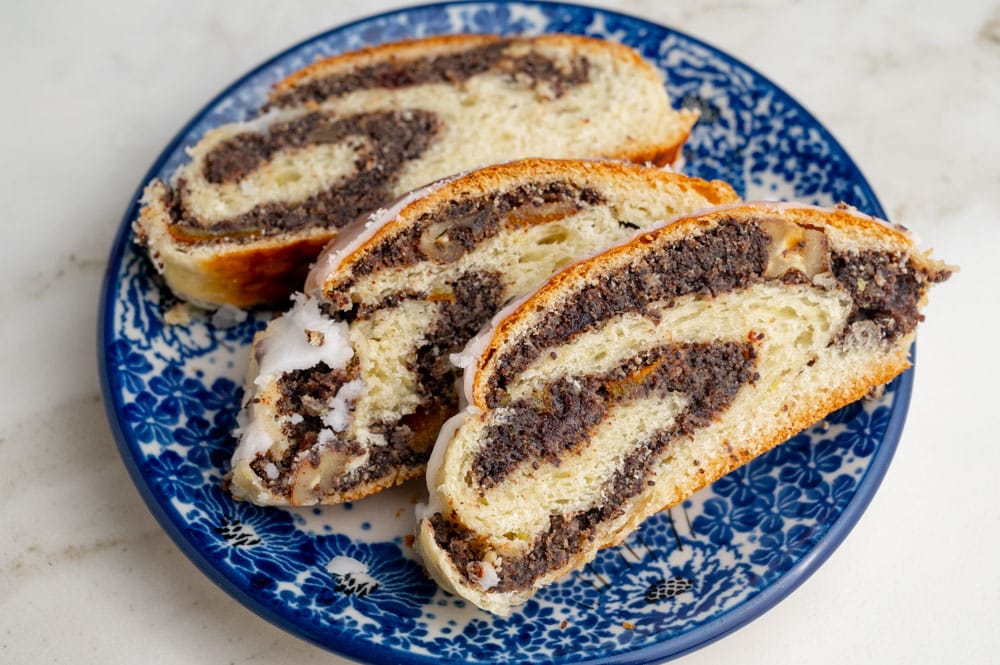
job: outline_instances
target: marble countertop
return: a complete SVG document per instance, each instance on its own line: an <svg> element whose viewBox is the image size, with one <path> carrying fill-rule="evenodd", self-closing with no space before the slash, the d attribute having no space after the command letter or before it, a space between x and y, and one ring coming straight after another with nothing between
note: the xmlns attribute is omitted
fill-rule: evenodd
<svg viewBox="0 0 1000 665"><path fill-rule="evenodd" d="M139 497L118 455L104 412L95 361L96 313L101 276L124 208L150 163L182 124L213 95L251 67L294 42L338 24L401 4L379 0L274 2L150 3L110 0L95 7L84 3L4 3L0 8L0 66L4 83L0 211L5 237L0 281L2 394L0 405L0 517L0 661L7 663L333 663L346 662L283 632L239 605L199 572L161 530ZM920 334L920 353L910 413L898 452L870 508L835 554L789 598L747 626L678 663L993 663L1000 648L1000 578L996 566L1000 541L1000 498L997 494L1000 438L988 419L1000 366L988 343L997 324L997 273L990 267L1000 243L1000 5L973 0L927 3L890 0L806 3L787 0L603 1L604 5L684 30L740 58L786 89L830 128L864 171L892 219L911 228L937 254L963 271L933 293Z"/></svg>

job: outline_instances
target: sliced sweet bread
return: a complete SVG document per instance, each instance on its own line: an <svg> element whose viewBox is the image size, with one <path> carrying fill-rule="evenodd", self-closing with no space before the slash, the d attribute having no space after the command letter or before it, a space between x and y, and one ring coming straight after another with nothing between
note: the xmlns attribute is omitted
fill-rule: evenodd
<svg viewBox="0 0 1000 665"><path fill-rule="evenodd" d="M492 326L462 352L468 408L444 426L427 473L430 502L420 513L416 548L433 577L446 589L493 613L504 615L543 586L590 561L599 548L618 544L647 517L666 508L896 376L909 366L908 354L928 286L948 277L951 269L919 252L904 230L845 210L758 204L729 207L677 220L557 273L534 293L497 315Z"/></svg>
<svg viewBox="0 0 1000 665"><path fill-rule="evenodd" d="M658 169L616 162L530 159L492 166L431 185L376 213L326 248L307 281L307 292L291 311L274 321L255 339L230 482L232 495L260 504L337 503L356 499L422 474L441 423L458 411L457 369L449 363L449 354L459 351L508 300L532 290L558 268L668 218L739 199L729 186Z"/></svg>
<svg viewBox="0 0 1000 665"><path fill-rule="evenodd" d="M297 72L275 86L265 113L253 121L229 124L209 131L190 151L191 158L167 183L156 179L146 188L135 232L168 286L179 297L207 307L227 304L242 308L283 302L301 286L311 261L343 226L408 191L453 173L522 157L611 158L662 165L675 160L697 116L691 111L673 111L658 71L627 46L579 36L504 37L481 35L458 35L394 43L328 58Z"/></svg>

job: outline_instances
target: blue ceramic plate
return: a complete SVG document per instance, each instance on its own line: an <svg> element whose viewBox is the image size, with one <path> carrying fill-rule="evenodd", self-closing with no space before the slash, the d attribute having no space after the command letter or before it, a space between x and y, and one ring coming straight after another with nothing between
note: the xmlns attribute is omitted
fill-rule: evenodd
<svg viewBox="0 0 1000 665"><path fill-rule="evenodd" d="M419 482L350 505L308 510L266 509L232 501L219 487L233 444L231 437L248 343L266 317L254 316L234 328L216 329L207 319L170 327L162 319L171 302L133 241L130 224L138 212L138 191L127 210L110 258L101 304L99 357L109 417L125 463L153 513L177 544L205 573L241 603L290 632L340 654L374 663L506 662L559 663L639 663L665 659L704 645L755 618L793 590L833 551L862 513L884 474L900 434L911 389L911 372L894 381L879 399L851 405L677 507L650 519L624 546L603 551L593 564L541 592L507 619L495 618L439 591L422 573L408 547L414 500L422 494ZM785 198L823 204L845 201L873 215L885 215L861 173L826 129L781 89L732 57L669 28L603 10L551 3L496 3L444 4L411 8L358 21L303 42L255 69L211 101L169 144L147 177L166 177L186 159L185 152L210 127L252 116L272 83L319 57L399 38L468 31L510 33L571 32L624 41L663 70L672 99L703 113L686 150L689 174L728 180L748 198ZM346 567L344 556L361 563Z"/></svg>

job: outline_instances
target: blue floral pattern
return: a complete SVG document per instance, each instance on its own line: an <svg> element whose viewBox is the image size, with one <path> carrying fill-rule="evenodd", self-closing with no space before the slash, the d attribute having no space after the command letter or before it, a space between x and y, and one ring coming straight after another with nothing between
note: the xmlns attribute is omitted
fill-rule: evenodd
<svg viewBox="0 0 1000 665"><path fill-rule="evenodd" d="M239 599L300 635L355 658L377 662L610 662L627 654L636 662L656 661L699 645L740 624L785 594L775 583L790 576L800 579L833 549L860 514L892 456L909 395L909 374L895 380L879 398L850 405L673 509L650 519L620 547L604 550L586 568L549 587L507 618L492 617L437 589L423 574L406 544L413 487L392 490L376 510L365 502L311 515L308 530L300 513L235 502L223 491L248 344L269 314L261 311L233 328L219 329L199 316L186 325L165 325L164 314L176 304L132 243L129 225L138 210L136 194L114 249L105 287L101 345L102 379L122 455L151 507L180 546ZM186 159L185 151L210 127L253 116L273 82L319 57L392 39L464 31L515 33L570 32L614 39L633 46L663 71L673 100L702 113L686 150L688 173L729 180L747 198L788 198L828 204L843 200L871 214L882 215L878 202L853 163L826 130L781 90L737 61L689 37L660 26L602 10L542 2L432 4L374 17L327 33L291 49L244 78L208 105L168 148L149 175L164 178ZM395 522L386 522L385 502L396 503ZM324 528L314 528L316 519L329 519Z"/></svg>

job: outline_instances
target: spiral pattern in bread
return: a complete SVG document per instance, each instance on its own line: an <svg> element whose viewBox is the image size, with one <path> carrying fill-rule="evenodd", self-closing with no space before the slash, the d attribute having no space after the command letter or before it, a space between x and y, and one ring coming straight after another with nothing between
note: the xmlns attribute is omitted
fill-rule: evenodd
<svg viewBox="0 0 1000 665"><path fill-rule="evenodd" d="M134 230L168 287L179 297L209 307L225 304L242 307L280 303L300 288L312 259L345 225L419 186L466 169L523 157L608 158L663 164L674 161L696 118L695 112L673 110L657 71L626 46L596 39L566 35L511 37L459 35L388 44L327 59L303 69L275 86L265 113L253 121L230 124L211 130L190 150L191 161L177 171L169 183L157 180L148 185Z"/></svg>
<svg viewBox="0 0 1000 665"><path fill-rule="evenodd" d="M695 491L896 376L909 366L908 353L928 287L950 275L950 269L919 252L900 228L844 210L770 204L740 204L674 221L559 272L533 293L505 311L463 352L467 409L444 426L427 472L430 503L421 513L415 548L441 586L494 613L505 614L541 587L591 560L599 548L619 543L647 517L690 496Z"/></svg>

